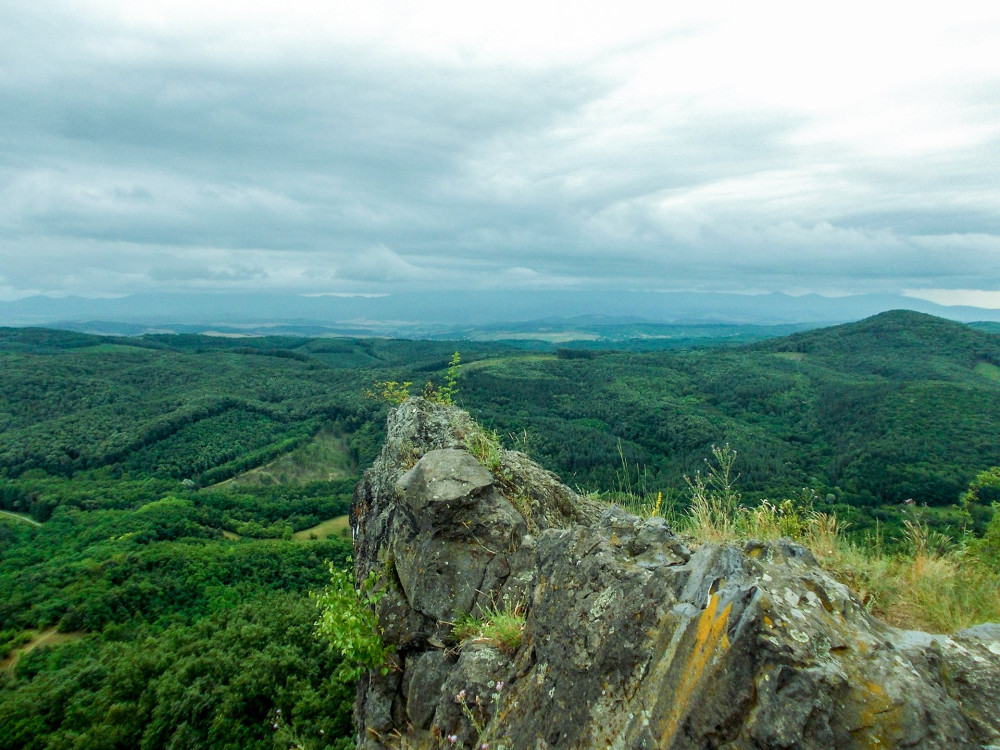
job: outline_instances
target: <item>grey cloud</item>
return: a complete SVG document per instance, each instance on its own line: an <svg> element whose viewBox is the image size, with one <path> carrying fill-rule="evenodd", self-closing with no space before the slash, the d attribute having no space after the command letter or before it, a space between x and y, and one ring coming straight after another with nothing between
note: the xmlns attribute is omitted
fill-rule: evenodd
<svg viewBox="0 0 1000 750"><path fill-rule="evenodd" d="M336 270L336 277L353 281L377 282L414 281L425 279L428 275L419 268L412 264L384 245L380 244L369 248L362 253L343 262Z"/></svg>
<svg viewBox="0 0 1000 750"><path fill-rule="evenodd" d="M115 70L76 70L51 85L44 98L31 91L8 97L4 110L22 114L6 127L0 146L6 154L32 153L36 161L26 176L23 169L12 181L28 182L41 171L55 176L35 206L23 206L20 217L0 208L4 227L18 221L21 232L49 232L132 242L214 244L226 247L325 248L332 237L353 247L370 245L372 232L406 238L435 237L457 225L454 208L441 202L441 193L467 146L492 133L529 129L568 106L579 93L564 94L562 82L573 74L515 75L502 71L453 71L411 67L405 76L364 69L363 58L357 68L241 72L158 68L117 75ZM137 195L152 196L144 211L134 211Z"/></svg>
<svg viewBox="0 0 1000 750"><path fill-rule="evenodd" d="M154 282L202 281L221 282L240 282L267 278L267 273L263 268L242 267L236 266L220 269L214 269L197 266L189 266L187 267L154 267L149 273L149 279Z"/></svg>
<svg viewBox="0 0 1000 750"><path fill-rule="evenodd" d="M57 4L49 17L39 9L19 9L0 32L0 261L8 288L56 291L205 287L376 293L431 285L761 289L887 289L969 282L979 270L978 286L1000 287L999 141L989 139L922 160L858 153L840 143L804 144L799 136L813 124L802 113L677 96L622 120L609 109L619 82L599 61L570 68L447 63L398 57L373 46L335 46L321 55L234 61L213 57L199 38L189 41L132 35L110 21L89 19ZM998 85L989 79L962 96L977 123L1000 122L999 100L985 95Z"/></svg>

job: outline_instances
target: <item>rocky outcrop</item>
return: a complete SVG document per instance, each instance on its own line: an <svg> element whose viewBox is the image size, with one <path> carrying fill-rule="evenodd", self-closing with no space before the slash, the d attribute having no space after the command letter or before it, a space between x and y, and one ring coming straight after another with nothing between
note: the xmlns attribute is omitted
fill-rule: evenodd
<svg viewBox="0 0 1000 750"><path fill-rule="evenodd" d="M578 496L522 454L482 447L485 436L464 412L413 398L391 414L383 453L358 486L352 512L358 578L374 570L387 589L377 612L386 639L396 647L392 669L386 674L370 673L359 685L356 707L360 748L504 747L509 748L982 748L1000 744L1000 625L983 625L947 637L893 629L871 618L854 594L820 568L808 550L789 542L685 546L661 518L643 520ZM461 618L487 620L499 612L523 618L523 638L512 646L483 637L459 643L452 625ZM481 461L467 450L478 445Z"/></svg>

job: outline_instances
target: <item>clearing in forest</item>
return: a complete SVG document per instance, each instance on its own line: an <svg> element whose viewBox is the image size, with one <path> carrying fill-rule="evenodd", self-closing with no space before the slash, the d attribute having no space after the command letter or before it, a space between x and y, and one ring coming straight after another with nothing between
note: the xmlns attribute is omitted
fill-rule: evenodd
<svg viewBox="0 0 1000 750"><path fill-rule="evenodd" d="M333 536L350 537L349 515L343 515L335 518L324 521L317 525L294 533L292 538L297 541L306 541L314 539L325 539Z"/></svg>
<svg viewBox="0 0 1000 750"><path fill-rule="evenodd" d="M320 432L310 441L264 465L250 470L218 484L216 487L237 486L262 486L278 484L304 484L315 481L329 481L353 476L358 469L354 464L345 438L328 429Z"/></svg>

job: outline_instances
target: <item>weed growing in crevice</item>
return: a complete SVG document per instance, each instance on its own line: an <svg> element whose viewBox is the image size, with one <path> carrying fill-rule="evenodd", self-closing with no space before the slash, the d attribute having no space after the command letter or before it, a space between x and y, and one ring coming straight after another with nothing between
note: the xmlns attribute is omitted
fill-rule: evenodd
<svg viewBox="0 0 1000 750"><path fill-rule="evenodd" d="M461 646L472 644L487 644L509 655L514 653L521 647L526 620L524 602L502 607L492 606L483 610L479 617L470 614L459 617L453 625L452 633Z"/></svg>
<svg viewBox="0 0 1000 750"><path fill-rule="evenodd" d="M476 424L467 432L464 439L466 449L486 468L495 474L501 467L503 455L503 450L499 434L494 430L488 430Z"/></svg>
<svg viewBox="0 0 1000 750"><path fill-rule="evenodd" d="M504 685L503 681L497 681L492 687L489 710L480 696L470 699L464 689L454 696L455 702L459 704L465 717L473 728L476 738L472 746L477 750L507 750L508 746L504 741L498 740L497 735L501 721L501 698ZM450 735L445 738L447 746L459 747L457 735Z"/></svg>

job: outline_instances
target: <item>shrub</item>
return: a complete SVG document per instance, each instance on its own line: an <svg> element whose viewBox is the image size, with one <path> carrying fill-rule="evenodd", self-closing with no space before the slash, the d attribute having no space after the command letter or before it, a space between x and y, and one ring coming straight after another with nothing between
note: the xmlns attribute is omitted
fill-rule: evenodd
<svg viewBox="0 0 1000 750"><path fill-rule="evenodd" d="M493 430L487 430L476 424L465 436L464 442L467 450L485 467L492 472L497 472L502 464L503 451L499 434Z"/></svg>
<svg viewBox="0 0 1000 750"><path fill-rule="evenodd" d="M367 398L383 401L392 405L399 405L406 401L409 397L409 388L412 384L411 382L383 381L374 384L373 388L365 390L363 395Z"/></svg>
<svg viewBox="0 0 1000 750"><path fill-rule="evenodd" d="M388 658L392 648L383 642L378 624L375 607L384 594L384 590L377 590L377 577L374 570L359 587L356 583L351 567L350 558L343 569L330 564L331 582L322 592L312 595L321 611L316 626L316 632L319 637L329 641L330 645L343 659L336 675L337 679L346 682L357 681L366 670L379 669L384 673L388 672Z"/></svg>

